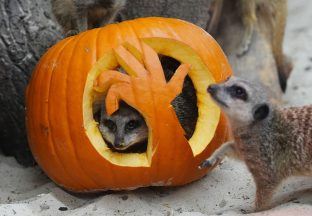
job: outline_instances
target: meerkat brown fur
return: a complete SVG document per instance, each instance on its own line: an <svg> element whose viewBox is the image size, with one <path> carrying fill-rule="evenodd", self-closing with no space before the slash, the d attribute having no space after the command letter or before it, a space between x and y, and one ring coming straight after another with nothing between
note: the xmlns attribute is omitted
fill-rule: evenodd
<svg viewBox="0 0 312 216"><path fill-rule="evenodd" d="M306 176L312 176L312 105L308 106L287 108L278 108L270 104L263 88L253 83L234 77L223 83L209 86L208 91L215 102L218 104L228 117L231 127L233 133L234 141L223 144L212 156L201 164L200 168L212 166L218 161L228 154L234 153L244 160L248 168L252 174L256 185L256 210L262 210L268 208L274 191L281 182L288 177L301 175Z"/></svg>
<svg viewBox="0 0 312 216"><path fill-rule="evenodd" d="M247 53L250 48L252 41L253 36L257 23L261 19L265 24L266 22L266 27L261 29L267 31L274 58L276 62L279 79L281 86L282 90L286 91L287 81L293 67L291 61L283 52L283 42L286 23L287 17L287 0L237 0L237 6L240 13L241 18L243 26L244 27L242 40L238 48L237 56L242 56Z"/></svg>
<svg viewBox="0 0 312 216"><path fill-rule="evenodd" d="M52 5L52 9L58 23L63 27L64 33L68 36L74 35L80 32L97 27L100 27L113 22L116 17L117 13L126 5L126 0L51 0Z"/></svg>

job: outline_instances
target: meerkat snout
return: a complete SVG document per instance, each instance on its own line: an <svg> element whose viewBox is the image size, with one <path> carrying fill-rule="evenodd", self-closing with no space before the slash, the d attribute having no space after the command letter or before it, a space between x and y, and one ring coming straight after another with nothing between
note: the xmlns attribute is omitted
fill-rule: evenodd
<svg viewBox="0 0 312 216"><path fill-rule="evenodd" d="M211 95L215 94L218 89L218 85L214 84L212 84L207 88L207 92L211 94Z"/></svg>

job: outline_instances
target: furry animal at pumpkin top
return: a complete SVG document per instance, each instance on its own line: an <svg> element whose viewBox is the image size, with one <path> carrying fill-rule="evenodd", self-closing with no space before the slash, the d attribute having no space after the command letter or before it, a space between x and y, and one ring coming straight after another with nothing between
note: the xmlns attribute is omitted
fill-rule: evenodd
<svg viewBox="0 0 312 216"><path fill-rule="evenodd" d="M125 6L127 0L51 0L52 5L52 9L57 21L63 28L65 35L69 36L77 34L80 32L97 27L100 27L110 23L114 22L117 16L119 11Z"/></svg>
<svg viewBox="0 0 312 216"><path fill-rule="evenodd" d="M285 91L287 86L287 80L293 67L291 60L287 56L283 54L283 43L284 33L287 17L287 0L237 0L238 9L240 12L242 21L244 28L244 32L241 43L238 48L237 56L240 57L247 53L252 43L253 34L255 30L257 23L258 19L263 19L268 26L270 33L269 37L270 39L270 43L276 63L280 82L282 90Z"/></svg>
<svg viewBox="0 0 312 216"><path fill-rule="evenodd" d="M119 152L128 153L132 152L139 153L146 151L148 140L148 129L145 121L142 115L132 107L121 101L120 108L110 116L106 113L105 104L103 100L101 103L101 109L96 113L95 120L99 122L99 129L104 140L112 150ZM182 93L175 98L172 102L172 105L181 124L185 131L185 136L188 140L193 135L197 121L198 115L196 92L190 77L186 77L182 89ZM166 80L169 81L180 64L178 61L172 58L161 56L160 58L164 71ZM127 73L122 68L118 68L121 73Z"/></svg>
<svg viewBox="0 0 312 216"><path fill-rule="evenodd" d="M259 85L238 78L232 77L226 82L209 86L208 91L213 99L227 115L233 132L234 140L224 144L212 154L212 156L201 164L200 168L212 166L226 155L234 153L244 160L248 168L252 174L256 185L256 210L262 210L270 207L270 203L274 190L286 177L298 175L312 176L312 105L308 106L287 108L280 108L270 104L263 88Z"/></svg>

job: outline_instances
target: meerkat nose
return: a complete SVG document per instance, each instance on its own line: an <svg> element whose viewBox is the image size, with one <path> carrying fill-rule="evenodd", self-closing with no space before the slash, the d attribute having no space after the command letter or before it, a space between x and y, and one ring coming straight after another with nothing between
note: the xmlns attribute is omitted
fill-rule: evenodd
<svg viewBox="0 0 312 216"><path fill-rule="evenodd" d="M122 147L122 143L118 141L116 142L114 142L114 146L117 148L118 148Z"/></svg>
<svg viewBox="0 0 312 216"><path fill-rule="evenodd" d="M212 84L207 88L207 92L211 94L217 93L216 92L218 88L218 85L214 84Z"/></svg>

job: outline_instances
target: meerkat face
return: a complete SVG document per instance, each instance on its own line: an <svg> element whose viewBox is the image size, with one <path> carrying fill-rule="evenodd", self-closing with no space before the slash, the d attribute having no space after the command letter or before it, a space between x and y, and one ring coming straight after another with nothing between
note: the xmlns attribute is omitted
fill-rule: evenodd
<svg viewBox="0 0 312 216"><path fill-rule="evenodd" d="M105 109L102 109L101 113L99 129L106 143L114 149L119 151L123 151L127 150L135 145L147 145L148 133L148 129L144 119L136 110L126 104L122 103L117 111L110 116L106 114Z"/></svg>
<svg viewBox="0 0 312 216"><path fill-rule="evenodd" d="M221 108L228 116L231 119L236 123L247 125L259 120L266 118L270 112L269 104L267 102L266 94L263 89L258 86L245 80L234 77L231 77L223 83L210 85L207 90L213 99Z"/></svg>

